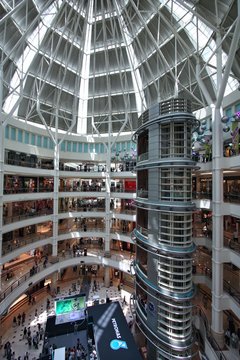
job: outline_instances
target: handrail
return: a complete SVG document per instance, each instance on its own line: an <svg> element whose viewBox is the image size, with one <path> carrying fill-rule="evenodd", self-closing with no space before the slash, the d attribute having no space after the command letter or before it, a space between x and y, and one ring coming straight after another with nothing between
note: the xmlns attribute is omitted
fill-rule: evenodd
<svg viewBox="0 0 240 360"><path fill-rule="evenodd" d="M53 214L53 209L43 209L40 211L31 211L31 210L24 214L21 214L12 216L4 217L3 215L3 223L4 225L20 221L31 218L35 218L35 217L51 215Z"/></svg>
<svg viewBox="0 0 240 360"><path fill-rule="evenodd" d="M35 270L32 269L17 279L8 287L3 291L1 292L0 297L0 302L4 300L9 294L19 286L29 279L34 275L51 266L52 266L52 263L50 261L45 264L41 264L36 267L34 267ZM68 258L73 258L73 256L69 256L69 255L62 258L65 260ZM58 260L57 262L59 262L59 257Z"/></svg>
<svg viewBox="0 0 240 360"><path fill-rule="evenodd" d="M65 227L60 229L58 229L58 235L66 234L72 232L81 232L85 233L94 232L98 233L99 232L105 232L105 228L103 226L102 228L98 227L91 227L91 228L88 226L85 231L83 227L79 225L79 226L74 229L73 228L69 228Z"/></svg>
<svg viewBox="0 0 240 360"><path fill-rule="evenodd" d="M105 207L83 206L79 207L77 207L66 210L67 209L59 209L58 213L64 213L81 212L105 212Z"/></svg>
<svg viewBox="0 0 240 360"><path fill-rule="evenodd" d="M196 310L196 315L200 316L202 318L206 332L206 337L211 346L215 352L219 360L227 360L226 355L225 357L224 353L219 346L217 342L214 338L211 333L211 329L206 315L203 310L201 306L197 305L192 309Z"/></svg>
<svg viewBox="0 0 240 360"><path fill-rule="evenodd" d="M7 244L3 244L2 252L2 256L8 255L12 252L29 244L37 242L37 241L45 239L50 238L53 236L52 230L50 230L42 234L37 234L29 235L25 237L19 237L14 239L14 241L8 241ZM69 234L73 232L81 232L83 233L83 237L88 235L88 234L92 232L101 233L105 232L105 228L88 227L85 232L82 227L77 227L74 229L73 227L69 228L68 227L64 227L64 228L59 229L58 236L66 234ZM125 232L120 229L111 228L111 234L120 234L124 236L131 236L131 232Z"/></svg>
<svg viewBox="0 0 240 360"><path fill-rule="evenodd" d="M29 193L53 192L53 186L49 187L39 187L31 188L27 187L19 188L21 187L13 188L7 188L5 187L3 191L4 195L14 194Z"/></svg>
<svg viewBox="0 0 240 360"><path fill-rule="evenodd" d="M51 238L52 236L52 230L50 230L42 234L34 234L34 236L30 235L23 237L21 237L15 238L15 242L8 242L7 246L3 246L2 250L2 254L3 256L8 254L14 251L27 245L47 238Z"/></svg>
<svg viewBox="0 0 240 360"><path fill-rule="evenodd" d="M83 259L87 257L92 256L96 257L100 256L104 259L104 251L97 249L90 249L86 246L83 246L92 252L86 254L85 256L83 252L81 256L78 251L78 254L70 252L66 252L60 256L60 252L56 257L52 256L46 261L36 266L35 264L30 270L18 278L10 285L6 289L1 291L0 296L0 302L2 302L7 296L11 294L11 292L17 288L27 280L45 269L50 267L57 262L64 262L65 260L77 258L78 259ZM132 260L123 256L123 254L116 254L112 251L110 259L116 261L120 261L129 262L129 267Z"/></svg>
<svg viewBox="0 0 240 360"><path fill-rule="evenodd" d="M223 283L223 289L235 300L240 304L240 291L238 290L229 283L228 281L224 280Z"/></svg>

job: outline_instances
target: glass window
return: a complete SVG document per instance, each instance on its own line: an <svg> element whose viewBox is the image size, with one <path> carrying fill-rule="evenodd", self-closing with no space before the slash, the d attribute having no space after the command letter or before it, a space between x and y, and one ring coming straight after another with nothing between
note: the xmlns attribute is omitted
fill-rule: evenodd
<svg viewBox="0 0 240 360"><path fill-rule="evenodd" d="M73 152L77 152L77 144L78 143L74 142L72 144L72 150Z"/></svg>
<svg viewBox="0 0 240 360"><path fill-rule="evenodd" d="M100 144L100 153L104 153L104 144Z"/></svg>
<svg viewBox="0 0 240 360"><path fill-rule="evenodd" d="M84 153L88 153L88 143L84 143Z"/></svg>
<svg viewBox="0 0 240 360"><path fill-rule="evenodd" d="M82 150L82 143L78 143L78 152L80 152L81 154Z"/></svg>
<svg viewBox="0 0 240 360"><path fill-rule="evenodd" d="M231 108L227 108L226 111L226 116L231 117L232 115L232 108L230 107Z"/></svg>
<svg viewBox="0 0 240 360"><path fill-rule="evenodd" d="M53 149L54 148L54 144L52 139L50 139L49 145L50 149Z"/></svg>
<svg viewBox="0 0 240 360"><path fill-rule="evenodd" d="M37 135L37 145L38 147L42 147L42 136L41 135Z"/></svg>
<svg viewBox="0 0 240 360"><path fill-rule="evenodd" d="M99 143L96 143L95 146L95 152L98 153L99 153Z"/></svg>
<svg viewBox="0 0 240 360"><path fill-rule="evenodd" d="M72 142L71 141L67 141L67 151L70 152L71 152L71 146Z"/></svg>
<svg viewBox="0 0 240 360"><path fill-rule="evenodd" d="M25 131L25 132L24 136L25 134L24 138L25 136L24 140L25 144L29 144L30 134L30 133Z"/></svg>
<svg viewBox="0 0 240 360"><path fill-rule="evenodd" d="M92 143L90 143L90 153L94 153L94 144Z"/></svg>
<svg viewBox="0 0 240 360"><path fill-rule="evenodd" d="M44 148L48 148L48 137L44 136L43 139L43 146Z"/></svg>
<svg viewBox="0 0 240 360"><path fill-rule="evenodd" d="M23 130L19 129L18 130L18 140L19 142L23 142Z"/></svg>
<svg viewBox="0 0 240 360"><path fill-rule="evenodd" d="M63 151L65 151L65 147L66 143L67 142L63 141L60 146L60 150Z"/></svg>
<svg viewBox="0 0 240 360"><path fill-rule="evenodd" d="M11 128L11 140L16 140L16 128L12 127Z"/></svg>
<svg viewBox="0 0 240 360"><path fill-rule="evenodd" d="M8 124L5 128L5 138L8 139L9 139L9 126Z"/></svg>
<svg viewBox="0 0 240 360"><path fill-rule="evenodd" d="M235 110L236 112L240 111L240 103L239 103L235 105Z"/></svg>
<svg viewBox="0 0 240 360"><path fill-rule="evenodd" d="M31 134L31 145L35 145L35 134Z"/></svg>

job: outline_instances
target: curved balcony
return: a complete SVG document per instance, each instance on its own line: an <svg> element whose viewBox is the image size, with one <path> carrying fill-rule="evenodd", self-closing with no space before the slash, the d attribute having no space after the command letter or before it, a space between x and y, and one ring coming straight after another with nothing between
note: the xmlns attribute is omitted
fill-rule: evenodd
<svg viewBox="0 0 240 360"><path fill-rule="evenodd" d="M59 193L64 192L105 192L106 190L106 189L99 185L81 185L79 186L63 186L59 188Z"/></svg>
<svg viewBox="0 0 240 360"><path fill-rule="evenodd" d="M92 227L91 228L89 227L85 228L85 229L79 225L75 225L70 228L69 227L65 227L60 229L58 229L58 235L60 235L72 233L77 232L77 233L81 233L81 237L86 236L95 236L92 234L98 233L105 234L105 228L104 226ZM102 236L104 235L99 235Z"/></svg>
<svg viewBox="0 0 240 360"><path fill-rule="evenodd" d="M164 296L167 298L173 299L175 301L187 301L192 299L195 294L195 290L192 286L191 289L187 288L185 292L181 292L169 291L169 290L158 287L149 281L148 277L147 276L142 270L139 266L137 262L136 263L136 269L135 267L136 272L136 276L137 276L150 288L159 296Z"/></svg>
<svg viewBox="0 0 240 360"><path fill-rule="evenodd" d="M157 349L161 352L163 356L166 356L166 359L169 359L169 345L172 349L171 354L171 359L180 359L184 360L191 359L193 355L191 350L192 348L192 344L194 341L194 333L192 328L187 340L181 341L173 340L169 337L157 334L150 329L147 324L143 309L137 304L136 311L136 315L137 325L141 330L149 341L155 345ZM189 350L189 355L185 355L187 350ZM182 350L183 354L179 354ZM142 320L139 323L138 319ZM174 351L177 353L174 355ZM165 346L167 348L164 350Z"/></svg>
<svg viewBox="0 0 240 360"><path fill-rule="evenodd" d="M223 290L228 294L239 304L240 304L240 288L238 279L239 277L239 269L237 273L235 273L228 269L227 265L225 265L224 269L224 273ZM204 277L206 277L211 280L212 278L212 265L211 260L209 257L209 261L203 256L201 256L197 258L199 259L195 259L193 265L192 272L193 270L193 280L194 282L203 283L204 281ZM211 290L211 282L209 282L209 286ZM196 279L196 275L198 276Z"/></svg>
<svg viewBox="0 0 240 360"><path fill-rule="evenodd" d="M30 187L22 188L19 187L15 188L5 187L3 191L4 196L5 195L16 194L28 193L26 194L33 193L38 193L53 192L53 186L51 187L42 187L28 188Z"/></svg>
<svg viewBox="0 0 240 360"><path fill-rule="evenodd" d="M223 194L224 200L224 202L230 203L234 203L239 204L240 202L240 194L238 193L225 193ZM202 192L193 192L192 195L193 200L204 200L202 199L212 200L212 192L206 192L200 191Z"/></svg>
<svg viewBox="0 0 240 360"><path fill-rule="evenodd" d="M190 328L188 323L191 319L191 312L188 311L187 316L187 318L182 317L177 319L177 316L174 318L169 317L170 321L172 325L171 328L168 328L169 324L164 320L166 319L162 319L160 326L162 330L162 335L156 332L156 336L157 336L161 339L165 339L165 343L172 344L179 344L179 346L182 342L181 339L191 338L192 333L192 329ZM143 314L147 317L147 311L141 302L137 299L136 304L140 307ZM181 332L181 336L179 338L178 332ZM175 335L173 334L176 333Z"/></svg>
<svg viewBox="0 0 240 360"><path fill-rule="evenodd" d="M171 298L167 298L160 295L160 293L156 291L154 287L150 287L145 283L143 281L140 277L136 276L136 293L140 287L141 291L151 299L153 299L157 300L160 312L166 312L166 309L173 317L176 316L177 318L180 313L184 318L186 315L190 316L190 312L192 309L192 304L187 300L184 302L180 301L180 302L176 301L174 302Z"/></svg>
<svg viewBox="0 0 240 360"><path fill-rule="evenodd" d="M44 228L42 233L39 232L34 234L23 236L14 237L12 241L3 242L2 249L2 256L8 256L7 261L17 256L22 252L30 251L29 245L33 245L35 248L41 246L40 241L46 240L44 244L48 243L51 244L52 240L53 233L50 227L51 225L47 224L46 228ZM58 238L58 242L60 241L82 237L106 237L105 226L100 226L96 227L92 225L87 227L86 232L79 224L74 224L69 227L65 227L59 228ZM131 238L131 232L123 231L112 226L111 231L111 238L117 240L129 242L133 242Z"/></svg>
<svg viewBox="0 0 240 360"><path fill-rule="evenodd" d="M132 233L134 237L144 244L145 249L149 248L148 252L149 251L156 254L162 253L177 254L190 254L194 252L196 248L196 246L192 243L191 236L190 234L189 236L189 241L186 241L186 239L184 236L184 243L181 239L179 242L177 237L178 236L174 237L174 243L171 241L167 242L162 240L161 234L158 234L145 228L141 227L138 224L137 226L133 231ZM155 235L156 238L158 238L158 244L155 243L151 241L152 235ZM179 238L182 239L182 237Z"/></svg>
<svg viewBox="0 0 240 360"><path fill-rule="evenodd" d="M53 215L53 210L51 209L46 209L48 208L37 211L35 209L31 209L23 214L16 215L12 216L3 216L3 225L10 224L17 222L22 221L26 219L33 218L41 216Z"/></svg>
<svg viewBox="0 0 240 360"><path fill-rule="evenodd" d="M80 263L89 264L97 264L114 267L129 274L130 265L132 260L130 260L129 255L127 258L122 255L124 254L119 255L118 253L112 253L110 259L109 257L105 258L104 256L104 252L97 249L92 249L87 253L87 257L79 254L73 254L65 253L63 257L59 255L56 257L49 257L48 261L45 261L33 267L28 271L28 270L22 275L11 280L11 285L6 284L6 288L1 291L0 298L0 314L4 312L15 299L27 290L29 286L33 285L49 275L54 272L59 271L64 268L71 266L79 265Z"/></svg>
<svg viewBox="0 0 240 360"><path fill-rule="evenodd" d="M98 213L102 212L105 216L105 207L99 207L99 208L96 206L74 206L76 207L71 207L71 209L65 208L61 208L58 210L59 214L63 214L64 213L69 214L74 213L80 213L80 215L86 216L86 213L92 212L96 212Z"/></svg>
<svg viewBox="0 0 240 360"><path fill-rule="evenodd" d="M137 207L147 210L165 211L180 212L178 213L188 212L192 212L194 211L196 206L194 202L186 201L180 201L176 199L174 200L169 201L161 200L157 198L153 199L148 199L150 198L146 197L137 196L135 203Z"/></svg>
<svg viewBox="0 0 240 360"><path fill-rule="evenodd" d="M53 170L54 168L53 164L41 164L41 162L39 161L34 163L30 161L26 160L19 160L15 158L13 159L5 159L5 164L22 167L32 168L39 169L46 169Z"/></svg>
<svg viewBox="0 0 240 360"><path fill-rule="evenodd" d="M26 251L24 248L30 244L34 244L45 239L49 238L49 239L53 236L52 231L53 230L49 230L44 233L40 233L29 235L27 235L23 237L15 237L14 240L3 243L2 248L2 254L3 256L11 253L19 249L21 249L21 251Z"/></svg>
<svg viewBox="0 0 240 360"><path fill-rule="evenodd" d="M208 349L209 354L206 354L210 357L216 355L214 356L218 359L226 360L230 358L228 357L231 357L230 351L228 355L228 350L224 349L224 350L220 348L217 342L213 336L211 332L211 326L209 321L202 307L198 305L196 305L193 309L193 316L196 317L197 315L202 322L204 326L204 330L205 330L202 336L206 336L207 341L208 341L211 346L213 351L215 351L213 355L210 349L210 353ZM201 329L199 329L201 334L202 333Z"/></svg>

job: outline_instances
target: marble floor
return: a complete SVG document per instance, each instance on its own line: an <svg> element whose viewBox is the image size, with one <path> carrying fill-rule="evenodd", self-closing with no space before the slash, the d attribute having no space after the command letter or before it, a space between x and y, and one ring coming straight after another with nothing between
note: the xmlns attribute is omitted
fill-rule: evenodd
<svg viewBox="0 0 240 360"><path fill-rule="evenodd" d="M39 341L38 349L28 345L28 342L23 333L25 326L31 328L31 336L34 336L38 330L38 322L45 329L47 318L50 315L54 315L54 299L47 294L40 299L37 299L36 304L27 306L25 322L24 324L16 325L9 328L2 338L2 347L0 351L0 359L7 359L4 356L4 345L8 340L11 344L12 351L15 353L13 359L19 360L23 360L27 351L29 355L29 360L35 360L39 359L43 344L43 340ZM100 302L105 302L107 296L113 301L119 301L121 305L127 321L128 322L132 319L132 315L130 311L129 302L131 293L126 290L121 289L119 292L118 287L113 285L108 288L105 287L102 281L102 278L92 278L92 279L87 300L87 306L91 306L95 298L98 297ZM84 289L81 289L81 283L73 280L60 284L60 292L57 296L68 296L71 292L71 295L78 294L80 290L84 292ZM50 308L47 313L46 306L47 297L50 301ZM94 291L94 280L96 281L97 287L96 291ZM74 282L76 285L76 289L74 292L72 285ZM124 296L127 304L123 303ZM36 308L38 314L35 316Z"/></svg>

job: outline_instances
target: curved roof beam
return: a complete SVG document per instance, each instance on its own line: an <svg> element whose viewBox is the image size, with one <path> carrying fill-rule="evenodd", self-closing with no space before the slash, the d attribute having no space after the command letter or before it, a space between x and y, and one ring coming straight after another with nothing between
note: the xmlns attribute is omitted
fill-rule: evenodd
<svg viewBox="0 0 240 360"><path fill-rule="evenodd" d="M85 22L85 28L84 30L85 34L84 38L85 40L83 48L84 49L82 63L81 76L82 74L79 92L79 104L78 111L77 134L87 134L87 119L88 105L89 83L90 64L91 46L92 27L93 19L93 0L88 0L88 7Z"/></svg>
<svg viewBox="0 0 240 360"><path fill-rule="evenodd" d="M25 49L16 64L17 68L11 80L10 85L10 89L13 89L12 93L7 97L4 104L3 109L6 113L13 115L17 115L18 106L20 102L23 95L23 88L28 74L29 68L31 64L33 59L39 50L39 45L42 41L48 29L47 25L51 23L55 17L57 13L58 7L55 1L50 7L51 0L49 0L46 5L38 15L34 23L38 20L44 17L35 28L30 34L28 34L30 29L28 29L21 39L22 44L26 36L27 45ZM60 0L57 1L58 4ZM46 24L43 23L46 22Z"/></svg>
<svg viewBox="0 0 240 360"><path fill-rule="evenodd" d="M212 29L212 31L217 32L219 31L219 27L218 29L214 24L210 22L206 19L201 16L195 9L195 6L191 6L187 4L186 3L184 0L174 0L177 2L188 11L190 12L200 20L211 29Z"/></svg>
<svg viewBox="0 0 240 360"><path fill-rule="evenodd" d="M143 85L142 81L138 67L138 63L133 49L131 36L127 29L127 26L125 25L123 17L120 11L120 9L119 5L116 0L114 0L120 25L120 27L126 48L128 59L131 69L131 73L132 77L133 85L135 92L136 103L138 115L139 117L146 108L147 108L145 96L144 97Z"/></svg>

